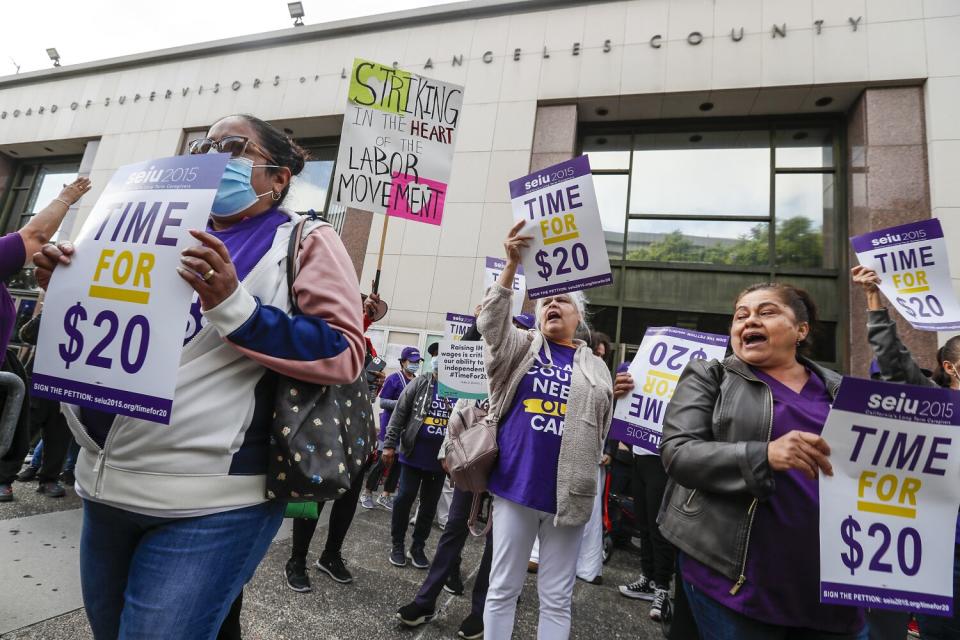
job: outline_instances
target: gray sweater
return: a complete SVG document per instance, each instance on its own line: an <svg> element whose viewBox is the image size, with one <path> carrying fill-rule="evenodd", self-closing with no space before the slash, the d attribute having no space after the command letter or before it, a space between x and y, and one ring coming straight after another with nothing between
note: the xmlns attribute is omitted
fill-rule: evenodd
<svg viewBox="0 0 960 640"><path fill-rule="evenodd" d="M596 471L602 455L603 443L610 425L613 405L613 391L610 373L601 359L593 355L588 345L578 340L560 450L557 475L557 511L554 523L558 526L581 526L589 520L598 488ZM537 330L523 331L513 326L511 311L512 291L495 283L487 292L476 324L485 342L484 355L490 390L490 415L495 425L514 403L524 399L514 397L520 381L529 370L544 343L544 336Z"/></svg>

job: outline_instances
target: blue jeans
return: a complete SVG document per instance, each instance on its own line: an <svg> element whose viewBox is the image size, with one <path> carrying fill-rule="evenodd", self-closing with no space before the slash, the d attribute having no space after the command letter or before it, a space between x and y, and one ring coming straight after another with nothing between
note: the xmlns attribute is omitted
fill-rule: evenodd
<svg viewBox="0 0 960 640"><path fill-rule="evenodd" d="M31 461L28 465L34 469L39 469L41 465L42 459L43 445L43 441L41 438L37 443L33 451Z"/></svg>
<svg viewBox="0 0 960 640"><path fill-rule="evenodd" d="M808 629L772 625L749 618L719 603L700 590L684 581L683 586L699 630L701 640L858 640L860 633L840 634Z"/></svg>
<svg viewBox="0 0 960 640"><path fill-rule="evenodd" d="M163 638L167 640L214 640L233 602L264 556L283 519L284 505L273 502L195 518L163 518L147 516L85 500L80 552L82 593L87 615L96 640L131 640Z"/></svg>
<svg viewBox="0 0 960 640"><path fill-rule="evenodd" d="M955 640L960 638L960 546L955 547L953 596L954 600L954 612L952 617L942 617L923 614L917 614L917 618L922 640Z"/></svg>

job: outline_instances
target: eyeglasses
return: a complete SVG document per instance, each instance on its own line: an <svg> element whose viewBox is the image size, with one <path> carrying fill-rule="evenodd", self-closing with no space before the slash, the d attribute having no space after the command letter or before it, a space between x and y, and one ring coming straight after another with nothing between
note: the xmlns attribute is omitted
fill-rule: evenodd
<svg viewBox="0 0 960 640"><path fill-rule="evenodd" d="M233 159L244 155L248 149L257 153L272 163L275 162L270 154L265 151L262 147L245 136L226 136L217 141L210 138L205 138L192 141L189 146L189 154L202 154L218 152L229 153Z"/></svg>

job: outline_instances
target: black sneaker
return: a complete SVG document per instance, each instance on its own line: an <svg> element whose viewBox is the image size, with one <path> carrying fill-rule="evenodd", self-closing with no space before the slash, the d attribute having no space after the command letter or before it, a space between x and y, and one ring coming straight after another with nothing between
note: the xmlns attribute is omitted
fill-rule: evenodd
<svg viewBox="0 0 960 640"><path fill-rule="evenodd" d="M469 640L478 640L484 637L484 626L482 617L471 613L461 624L457 636Z"/></svg>
<svg viewBox="0 0 960 640"><path fill-rule="evenodd" d="M311 592L312 588L306 570L306 563L304 559L290 558L287 562L285 568L285 574L287 583L290 589L296 592L301 593Z"/></svg>
<svg viewBox="0 0 960 640"><path fill-rule="evenodd" d="M655 585L655 592L649 613L650 619L657 622L661 621L666 604L665 603L669 595L667 589L661 588L657 585Z"/></svg>
<svg viewBox="0 0 960 640"><path fill-rule="evenodd" d="M36 478L39 471L39 468L27 465L18 473L16 477L17 481L24 482L28 482Z"/></svg>
<svg viewBox="0 0 960 640"><path fill-rule="evenodd" d="M412 548L409 557L414 567L422 570L429 569L430 565L430 560L426 555L423 548Z"/></svg>
<svg viewBox="0 0 960 640"><path fill-rule="evenodd" d="M65 488L57 481L40 482L36 492L47 497L54 498L60 498L65 496Z"/></svg>
<svg viewBox="0 0 960 640"><path fill-rule="evenodd" d="M587 584L598 585L598 586L603 584L603 580L601 575L597 575L594 579L590 580L583 578L578 575L577 579L581 580Z"/></svg>
<svg viewBox="0 0 960 640"><path fill-rule="evenodd" d="M464 586L461 575L459 570L452 570L449 574L443 588L447 592L456 596L461 596L464 592Z"/></svg>
<svg viewBox="0 0 960 640"><path fill-rule="evenodd" d="M345 566L342 556L338 553L334 554L329 554L323 553L316 562L316 567L327 574L331 578L335 581L342 584L347 584L353 582L353 576Z"/></svg>
<svg viewBox="0 0 960 640"><path fill-rule="evenodd" d="M403 625L410 627L415 627L420 626L429 622L435 617L435 610L422 607L414 601L398 609L396 617Z"/></svg>
<svg viewBox="0 0 960 640"><path fill-rule="evenodd" d="M389 557L389 562L395 566L400 567L405 567L407 563L407 558L404 550L402 546L400 547L394 547Z"/></svg>
<svg viewBox="0 0 960 640"><path fill-rule="evenodd" d="M76 482L75 474L73 470L66 470L61 473L60 478L61 483L72 488Z"/></svg>
<svg viewBox="0 0 960 640"><path fill-rule="evenodd" d="M654 586L651 580L642 574L635 582L625 585L619 586L619 592L624 596L629 598L650 601L654 600Z"/></svg>

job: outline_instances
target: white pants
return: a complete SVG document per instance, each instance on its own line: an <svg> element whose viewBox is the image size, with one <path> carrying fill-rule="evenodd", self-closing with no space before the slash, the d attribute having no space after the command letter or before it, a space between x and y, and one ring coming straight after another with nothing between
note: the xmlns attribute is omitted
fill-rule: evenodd
<svg viewBox="0 0 960 640"><path fill-rule="evenodd" d="M576 576L586 581L591 582L598 576L602 575L603 563L603 489L604 471L601 467L599 476L598 490L590 520L583 530L582 540L576 566ZM530 559L532 562L539 563L539 537L534 544Z"/></svg>
<svg viewBox="0 0 960 640"><path fill-rule="evenodd" d="M449 511L453 496L454 490L449 477L445 481L443 488L438 504L436 516L436 520L440 527L445 527L448 517Z"/></svg>
<svg viewBox="0 0 960 640"><path fill-rule="evenodd" d="M576 573L576 563L584 526L558 526L553 525L554 515L529 508L499 497L494 499L493 553L489 586L484 612L485 640L510 640L513 630L517 599L523 587L528 561L534 541L540 536L540 565L537 578L540 607L539 612L538 639L543 640L565 640L570 634L572 597Z"/></svg>

